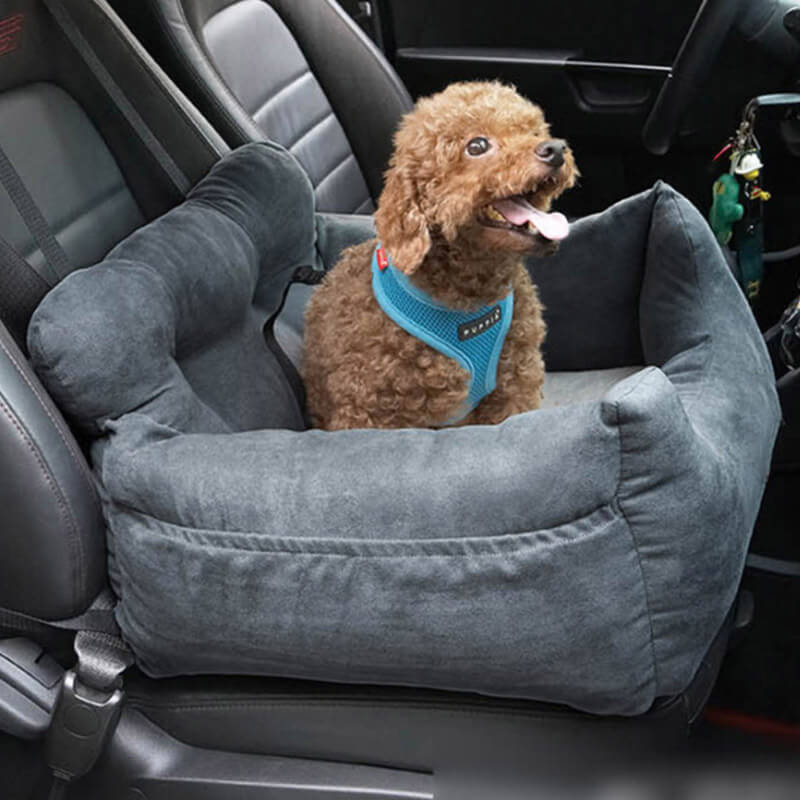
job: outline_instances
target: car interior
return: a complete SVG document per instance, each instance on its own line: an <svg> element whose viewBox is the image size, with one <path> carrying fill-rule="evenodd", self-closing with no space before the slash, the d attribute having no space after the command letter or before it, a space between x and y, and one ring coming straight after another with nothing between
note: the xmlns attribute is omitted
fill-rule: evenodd
<svg viewBox="0 0 800 800"><path fill-rule="evenodd" d="M363 798L560 797L624 777L687 795L694 776L709 767L717 781L746 765L794 787L800 732L800 550L792 521L800 460L800 303L800 171L800 4L789 0L526 0L498 4L454 0L0 0L0 782L2 798ZM345 527L358 517L356 492L315 517L305 508L310 477L292 474L292 447L331 476L331 488L380 480L366 466L374 449L407 456L411 518L426 520L424 487L438 479L421 438L332 438L324 450L290 401L302 353L303 311L315 286L289 275L298 264L329 270L345 247L370 238L397 125L419 98L466 80L501 80L542 106L554 131L568 140L580 165L580 183L557 202L590 253L576 269L567 249L541 287L550 331L549 382L562 407L543 409L537 435L571 439L548 420L588 431L589 407L639 370L695 351L701 338L725 343L714 365L699 365L727 401L725 426L712 427L704 404L651 433L673 460L689 449L711 454L694 472L674 473L708 493L696 514L685 490L641 523L670 541L713 530L726 545L709 554L704 584L690 567L704 562L703 546L680 550L679 578L666 578L660 591L685 603L658 616L659 595L645 598L675 641L694 636L691 665L669 682L670 654L645 706L635 694L637 658L612 661L627 646L622 621L602 637L602 615L579 604L581 562L551 554L537 581L561 588L558 635L576 644L592 666L529 656L550 644L523 620L539 612L515 604L514 579L497 579L510 604L497 628L496 661L520 659L506 676L485 647L486 679L450 680L473 656L465 636L460 660L448 638L461 618L428 623L428 591L420 574L405 579L405 624L380 626L384 594L358 594L344 565L329 568L327 583L311 584L294 621L351 602L336 629L355 633L337 640L253 622L279 612L260 603L238 608L239 553L218 570L173 556L176 546L155 546L133 569L134 551L159 526L136 509L139 501L197 510L220 486L240 498L273 470L282 537L303 536L302 526ZM181 439L225 432L225 441L194 454L192 470L159 455L150 483L114 466L125 448L152 434L124 427L188 385L197 399ZM759 224L725 243L702 224L741 142L757 142ZM540 528L553 528L592 455L575 435L573 455L548 479L508 456L509 472L549 483ZM155 286L169 289L169 384L144 386L162 350L148 350ZM595 602L623 620L630 601L605 550L574 550L604 567ZM259 377L250 372L251 338L237 332L241 316L262 341L274 322L280 352ZM474 501L502 514L514 501L488 471ZM488 456L496 435L488 429L451 432L464 453ZM269 460L246 461L248 434L268 430ZM236 260L257 276L233 312ZM206 481L202 472L240 459L258 468ZM601 325L621 352L629 336L636 344L616 360L596 343ZM165 260L161 276L146 278L130 266L149 258ZM692 355L668 379L691 394ZM460 579L464 598L483 596L476 568ZM534 453L537 441L511 419L503 429ZM236 403L249 389L271 399L269 411ZM394 586L388 567L357 573L378 586ZM620 664L607 698L596 685L609 663ZM538 669L553 691L524 690ZM160 442L181 426L156 416ZM741 255L757 239L758 273ZM656 218L669 197L682 214ZM739 782L726 796L758 797ZM711 264L701 281L685 264ZM585 503L586 531L601 513ZM239 375L210 383L208 370ZM385 513L370 531L396 524ZM215 530L193 523L213 545ZM312 596L327 586L328 606Z"/></svg>

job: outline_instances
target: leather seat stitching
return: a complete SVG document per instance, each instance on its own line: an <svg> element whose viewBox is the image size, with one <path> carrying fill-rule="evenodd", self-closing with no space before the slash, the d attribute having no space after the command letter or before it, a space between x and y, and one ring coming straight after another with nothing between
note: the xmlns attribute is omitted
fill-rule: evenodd
<svg viewBox="0 0 800 800"><path fill-rule="evenodd" d="M62 234L75 223L88 216L121 195L126 194L131 197L127 184L123 182L105 190L80 210L72 214L63 221L58 224L53 226L53 231L54 235Z"/></svg>
<svg viewBox="0 0 800 800"><path fill-rule="evenodd" d="M374 209L374 205L371 197L367 197L353 212L354 214L369 213Z"/></svg>
<svg viewBox="0 0 800 800"><path fill-rule="evenodd" d="M504 717L552 720L556 718L577 719L590 719L602 725L608 719L568 710L528 711L524 709L453 709L441 705L395 701L381 703L368 698L361 700L347 701L338 700L330 701L323 699L303 702L290 699L234 701L223 703L214 702L198 704L174 705L167 703L156 703L132 698L130 702L143 709L179 714L196 712L219 711L241 711L245 709L255 709L266 710L276 707L309 710L363 709L369 711L377 709L392 710L401 703L400 711L410 710L432 712L459 717Z"/></svg>
<svg viewBox="0 0 800 800"><path fill-rule="evenodd" d="M45 400L34 383L28 377L17 360L0 337L0 347L14 367L19 375L33 393L39 402L40 406L50 420L90 490L93 505L100 511L100 506L96 491L95 483L84 458L77 453L72 442L65 436L61 426L50 410Z"/></svg>
<svg viewBox="0 0 800 800"><path fill-rule="evenodd" d="M76 521L71 507L67 498L61 491L51 472L43 459L39 450L16 416L4 400L0 397L0 408L16 430L21 439L33 455L47 484L56 500L57 505L67 528L72 534L72 541L78 552L76 573L78 593L77 597L73 597L73 603L84 594L85 586L85 578L83 573L84 557L82 542L78 533Z"/></svg>
<svg viewBox="0 0 800 800"><path fill-rule="evenodd" d="M359 44L361 48L376 64L388 81L395 96L399 101L401 107L405 112L411 108L410 99L405 91L401 91L398 77L388 66L383 55L380 51L354 22L337 6L328 2L324 3L340 24L351 33L354 40ZM361 163L354 152L356 164L364 180L369 198L374 200ZM352 149L347 129L343 126L346 137ZM322 85L323 90L327 96L324 85ZM293 35L297 38L292 30Z"/></svg>
<svg viewBox="0 0 800 800"><path fill-rule="evenodd" d="M308 137L316 131L331 118L335 119L335 115L332 109L328 105L328 111L320 118L312 122L311 126L302 131L292 143L283 145L291 151L290 152Z"/></svg>
<svg viewBox="0 0 800 800"><path fill-rule="evenodd" d="M206 66L216 77L219 93L210 87L207 80L174 32L162 10L162 3L157 4L155 11L156 24L171 44L171 50L194 77L194 87L223 117L243 141L253 141L253 136L234 116L229 106L239 109L269 139L269 133L261 128L233 94L200 44L197 36L186 15L182 0L173 0L172 5L177 11L184 28L198 52L194 57L201 59ZM356 35L355 37L389 78L393 89L405 108L409 107L408 98L398 91L395 77ZM372 198L367 185L367 198L358 205L359 210L367 202L372 203ZM219 97L220 92L225 97L229 105L225 104ZM329 104L332 114L338 119L335 112ZM309 68L308 73L317 78ZM352 147L348 140L351 155Z"/></svg>
<svg viewBox="0 0 800 800"><path fill-rule="evenodd" d="M315 78L311 71L307 66L302 73L290 80L279 89L270 93L267 98L258 102L251 114L255 118L256 115L260 114L274 102L279 99L281 95L285 93L308 76Z"/></svg>
<svg viewBox="0 0 800 800"><path fill-rule="evenodd" d="M334 165L320 180L316 187L318 190L327 181L351 159L356 160L354 155L351 150L348 154Z"/></svg>

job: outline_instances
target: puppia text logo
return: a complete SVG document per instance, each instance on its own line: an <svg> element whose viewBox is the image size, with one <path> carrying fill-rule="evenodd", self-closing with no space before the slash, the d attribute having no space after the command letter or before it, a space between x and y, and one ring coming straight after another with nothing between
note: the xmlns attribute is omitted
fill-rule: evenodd
<svg viewBox="0 0 800 800"><path fill-rule="evenodd" d="M14 51L18 48L23 28L24 18L24 14L16 14L7 18L0 20L0 56L5 55Z"/></svg>
<svg viewBox="0 0 800 800"><path fill-rule="evenodd" d="M489 312L478 318L467 323L461 324L458 329L458 334L459 340L464 341L479 335L499 322L502 316L501 310L499 306L494 306Z"/></svg>

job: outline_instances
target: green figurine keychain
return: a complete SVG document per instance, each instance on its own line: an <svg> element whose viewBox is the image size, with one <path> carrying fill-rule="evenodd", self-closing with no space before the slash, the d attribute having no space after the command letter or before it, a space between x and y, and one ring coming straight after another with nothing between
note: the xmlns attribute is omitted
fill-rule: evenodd
<svg viewBox="0 0 800 800"><path fill-rule="evenodd" d="M761 171L763 167L759 145L754 132L756 106L751 103L747 108L735 135L715 157L714 162L718 161L725 153L729 153L730 169L716 180L713 187L712 204L709 215L709 223L717 239L722 246L730 245L736 256L734 270L736 277L751 303L759 294L763 272L764 233L763 228L763 204L772 196L760 186Z"/></svg>
<svg viewBox="0 0 800 800"><path fill-rule="evenodd" d="M744 212L744 207L738 202L739 198L740 188L738 180L729 173L725 173L713 184L713 198L709 218L711 228L720 244L727 245L733 236L733 225L742 219Z"/></svg>

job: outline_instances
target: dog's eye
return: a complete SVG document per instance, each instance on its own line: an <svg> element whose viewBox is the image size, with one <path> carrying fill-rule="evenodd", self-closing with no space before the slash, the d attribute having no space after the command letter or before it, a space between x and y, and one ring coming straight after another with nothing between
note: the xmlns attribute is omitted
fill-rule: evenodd
<svg viewBox="0 0 800 800"><path fill-rule="evenodd" d="M489 151L491 147L491 145L488 139L484 137L477 137L472 139L467 143L466 150L467 154L473 157L475 157L483 155Z"/></svg>

